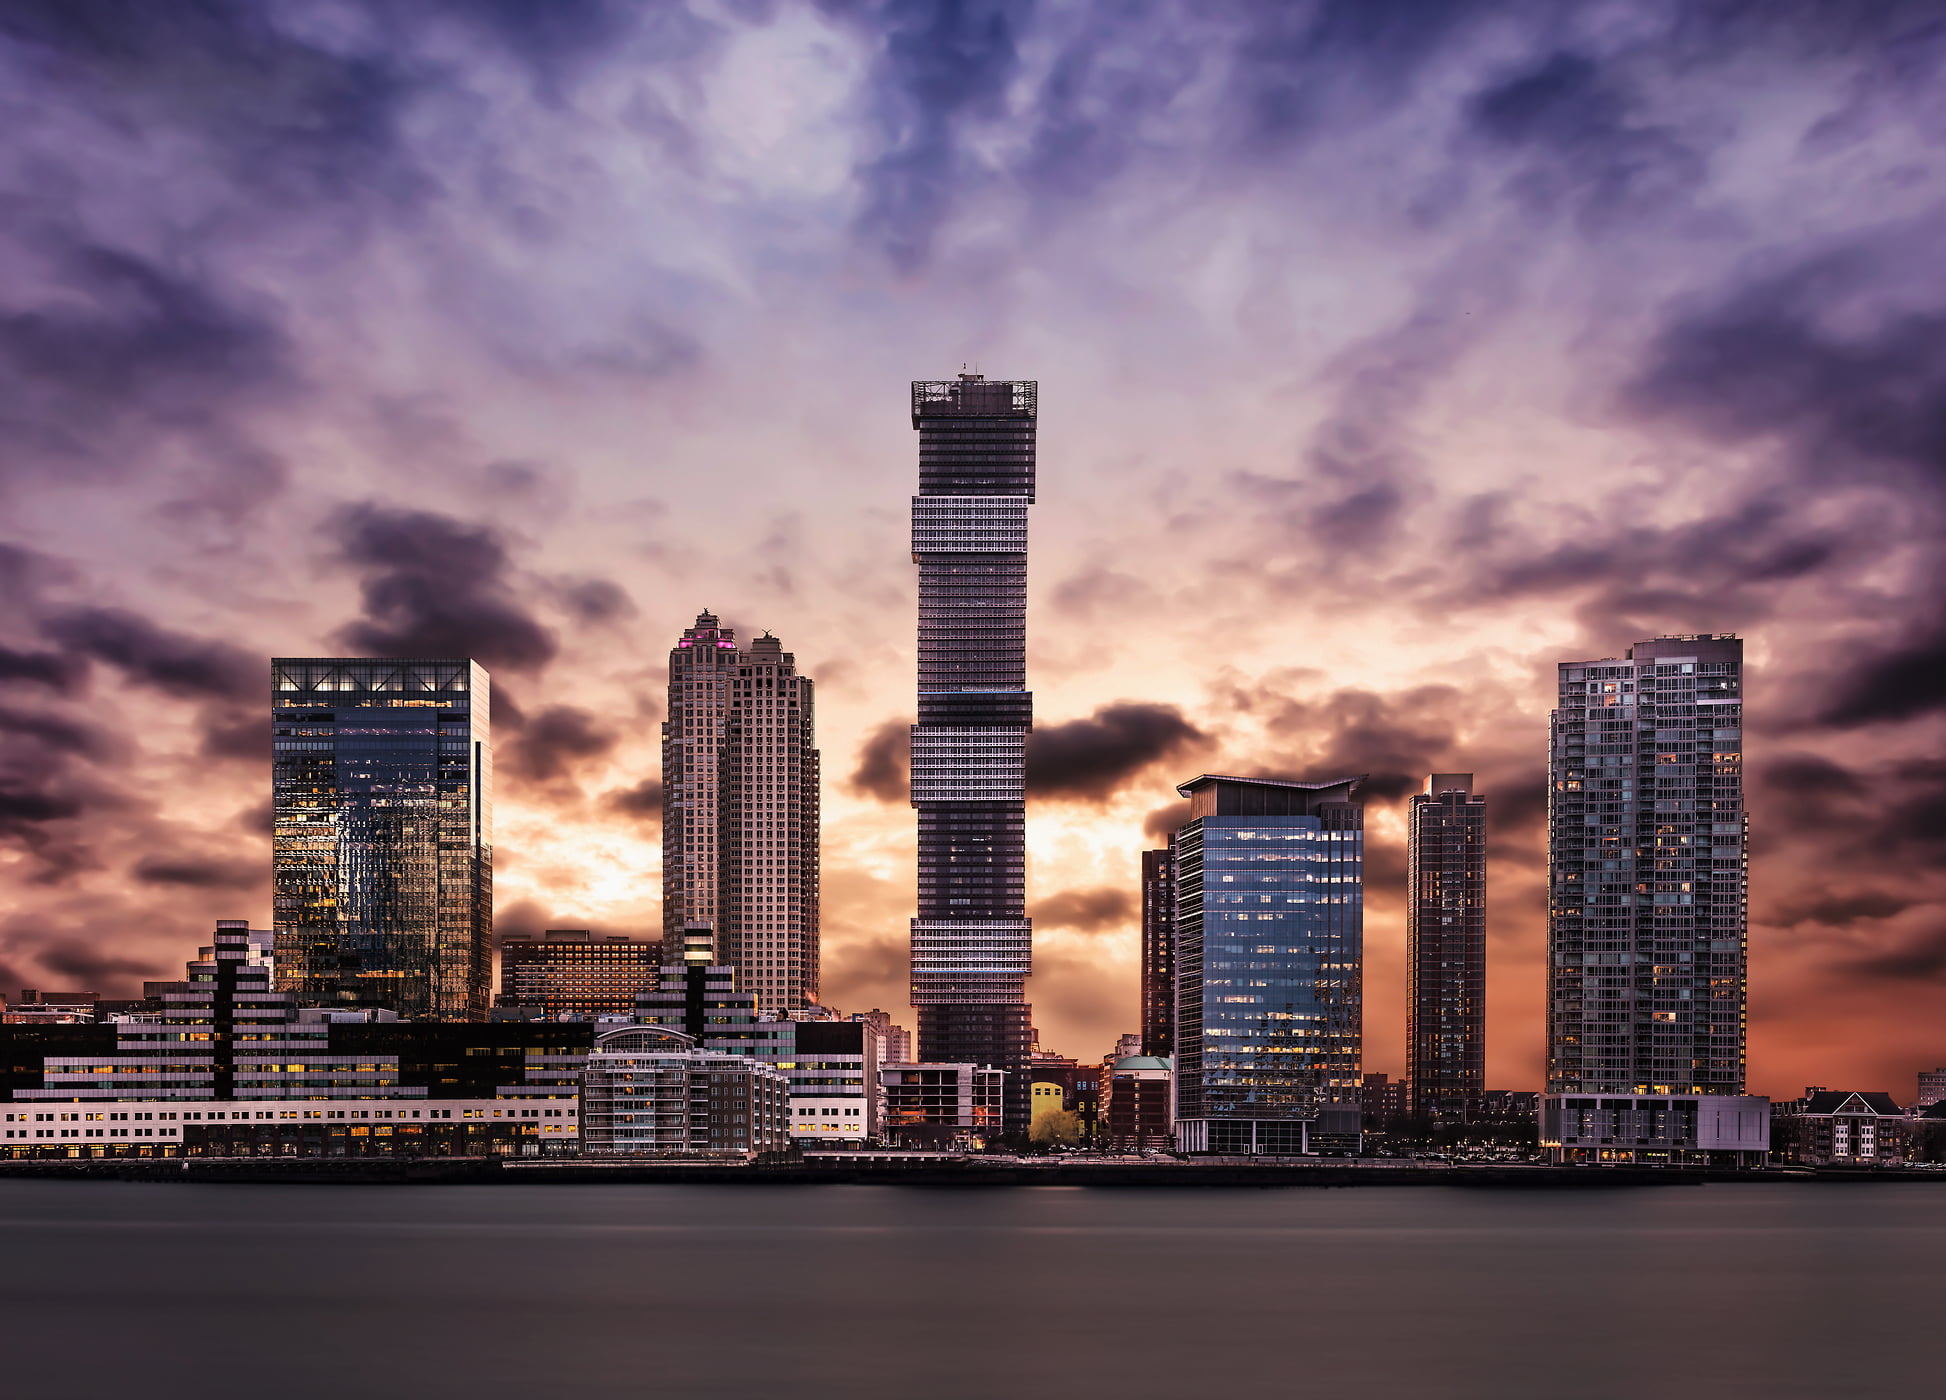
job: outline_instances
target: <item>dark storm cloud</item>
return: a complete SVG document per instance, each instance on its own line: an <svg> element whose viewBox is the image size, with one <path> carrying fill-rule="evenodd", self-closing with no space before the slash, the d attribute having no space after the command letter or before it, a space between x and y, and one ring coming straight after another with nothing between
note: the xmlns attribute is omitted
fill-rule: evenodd
<svg viewBox="0 0 1946 1400"><path fill-rule="evenodd" d="M1850 959L1843 967L1854 976L1868 980L1901 984L1916 981L1946 981L1946 928L1936 928L1922 934L1894 941L1891 946Z"/></svg>
<svg viewBox="0 0 1946 1400"><path fill-rule="evenodd" d="M1315 702L1287 698L1266 727L1273 740L1296 741L1304 771L1268 771L1265 775L1310 781L1325 781L1365 773L1361 794L1366 800L1394 801L1421 787L1428 772L1469 770L1467 764L1457 762L1461 749L1461 725L1469 713L1461 691L1450 685L1426 685L1387 695L1357 688L1343 689Z"/></svg>
<svg viewBox="0 0 1946 1400"><path fill-rule="evenodd" d="M117 667L131 680L179 698L235 699L250 695L264 684L264 658L228 644L166 628L139 614L125 609L96 607L58 612L41 621L42 634L78 655Z"/></svg>
<svg viewBox="0 0 1946 1400"><path fill-rule="evenodd" d="M1616 72L1580 53L1557 52L1476 95L1466 113L1473 128L1491 143L1525 158L1510 187L1525 204L1542 213L1569 206L1596 231L1611 232L1610 220L1622 212L1688 201L1701 186L1707 170L1704 158L1673 130L1646 120L1642 104Z"/></svg>
<svg viewBox="0 0 1946 1400"><path fill-rule="evenodd" d="M1865 656L1839 683L1818 718L1828 726L1845 730L1875 723L1903 721L1946 708L1946 627L1913 633Z"/></svg>
<svg viewBox="0 0 1946 1400"><path fill-rule="evenodd" d="M55 652L22 652L0 645L0 682L24 682L36 684L60 693L73 693L85 676L85 669L74 656Z"/></svg>
<svg viewBox="0 0 1946 1400"><path fill-rule="evenodd" d="M568 776L576 766L611 752L619 736L601 724L591 712L571 705L552 705L528 715L513 741L500 750L505 767L511 774L537 782L548 782Z"/></svg>
<svg viewBox="0 0 1946 1400"><path fill-rule="evenodd" d="M849 790L859 795L872 797L885 803L904 804L909 798L910 737L912 724L911 719L895 719L881 724L873 731L860 751L859 761L848 781Z"/></svg>
<svg viewBox="0 0 1946 1400"><path fill-rule="evenodd" d="M1062 928L1089 933L1130 925L1136 915L1134 896L1130 889L1114 886L1104 886L1091 889L1063 890L1034 902L1029 909L1030 916L1039 928Z"/></svg>
<svg viewBox="0 0 1946 1400"><path fill-rule="evenodd" d="M340 630L337 638L356 654L386 657L473 657L491 669L534 671L550 661L558 648L555 637L516 597L506 544L494 530L430 512L399 509L369 502L340 510L331 526L342 559L360 570L364 617Z"/></svg>
<svg viewBox="0 0 1946 1400"><path fill-rule="evenodd" d="M660 821L663 805L663 784L659 778L648 778L628 788L613 790L603 796L603 805L609 809L639 820Z"/></svg>
<svg viewBox="0 0 1946 1400"><path fill-rule="evenodd" d="M1207 743L1209 737L1172 705L1123 701L1101 706L1088 718L1037 728L1029 734L1026 757L1027 791L1030 798L1103 802L1151 766L1190 753Z"/></svg>
<svg viewBox="0 0 1946 1400"><path fill-rule="evenodd" d="M1143 829L1145 835L1158 847L1165 845L1169 837L1177 831L1190 820L1191 803L1184 799L1169 803L1153 811L1145 818Z"/></svg>
<svg viewBox="0 0 1946 1400"><path fill-rule="evenodd" d="M268 865L261 861L232 861L181 857L149 856L136 863L129 873L142 884L190 888L236 890L252 890L268 878Z"/></svg>
<svg viewBox="0 0 1946 1400"><path fill-rule="evenodd" d="M69 939L44 942L34 950L35 959L49 971L88 982L98 981L109 985L130 977L155 976L161 969L154 963L112 955L98 944ZM98 990L92 986L83 986L75 990Z"/></svg>

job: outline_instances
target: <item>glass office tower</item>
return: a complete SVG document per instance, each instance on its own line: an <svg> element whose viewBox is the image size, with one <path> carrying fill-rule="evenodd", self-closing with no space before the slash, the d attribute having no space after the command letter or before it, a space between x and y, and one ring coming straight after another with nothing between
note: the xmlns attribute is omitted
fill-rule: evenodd
<svg viewBox="0 0 1946 1400"><path fill-rule="evenodd" d="M1622 659L1561 663L1550 741L1549 1088L1550 1093L1741 1094L1744 1084L1747 892L1741 756L1742 641L1732 634L1668 636L1637 642Z"/></svg>
<svg viewBox="0 0 1946 1400"><path fill-rule="evenodd" d="M1485 909L1485 797L1474 791L1472 774L1430 774L1426 792L1413 795L1408 810L1408 962L1406 1111L1417 1114L1464 1115L1478 1103L1484 1090L1486 932Z"/></svg>
<svg viewBox="0 0 1946 1400"><path fill-rule="evenodd" d="M276 659L272 662L273 746L273 888L278 986L309 1005L380 1006L413 1018L484 1020L490 1001L492 960L492 766L489 676L468 659Z"/></svg>
<svg viewBox="0 0 1946 1400"><path fill-rule="evenodd" d="M920 434L920 491L912 500L912 555L919 568L918 717L911 739L911 800L918 813L918 917L912 921L912 993L922 1062L983 1064L1007 1070L1006 1127L1024 1132L1029 1110L1026 1069L1031 1036L1023 986L1031 966L1031 926L1025 915L1024 755L1033 702L1025 684L1027 513L1035 491L1036 383L962 374L956 379L912 384L912 425Z"/></svg>
<svg viewBox="0 0 1946 1400"><path fill-rule="evenodd" d="M1282 1154L1316 1148L1320 1138L1357 1140L1362 1028L1362 805L1354 796L1363 776L1318 783L1203 775L1177 788L1192 804L1190 820L1176 835L1176 1109L1178 1146L1189 1152Z"/></svg>

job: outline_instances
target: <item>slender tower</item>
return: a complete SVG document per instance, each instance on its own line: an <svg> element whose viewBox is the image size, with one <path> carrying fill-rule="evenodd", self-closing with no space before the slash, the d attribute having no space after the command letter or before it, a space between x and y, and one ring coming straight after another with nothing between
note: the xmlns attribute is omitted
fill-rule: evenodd
<svg viewBox="0 0 1946 1400"><path fill-rule="evenodd" d="M1477 1104L1484 1090L1485 980L1485 797L1473 791L1472 774L1436 773L1429 777L1426 792L1412 796L1408 814L1408 899L1407 1112L1448 1116L1464 1113Z"/></svg>
<svg viewBox="0 0 1946 1400"><path fill-rule="evenodd" d="M743 647L731 678L720 761L718 857L720 873L718 958L735 969L737 990L754 993L762 1010L792 1011L816 1002L819 989L819 755L815 745L812 679L797 674L794 657L768 632Z"/></svg>
<svg viewBox="0 0 1946 1400"><path fill-rule="evenodd" d="M1742 641L1732 634L1697 634L1638 641L1623 658L1561 663L1550 745L1550 951L1548 1091L1553 1094L1740 1095L1744 1086L1746 947L1745 818L1741 772Z"/></svg>
<svg viewBox="0 0 1946 1400"><path fill-rule="evenodd" d="M1175 987L1175 854L1173 846L1142 852L1141 1053L1146 1056L1165 1057L1174 1055Z"/></svg>
<svg viewBox="0 0 1946 1400"><path fill-rule="evenodd" d="M706 610L686 629L669 655L668 721L663 725L663 898L662 921L665 957L681 946L685 925L706 924L713 928L718 915L719 855L719 768L729 690L739 662L734 630L720 626L718 618Z"/></svg>
<svg viewBox="0 0 1946 1400"><path fill-rule="evenodd" d="M1025 915L1024 757L1033 701L1025 686L1027 515L1035 490L1036 383L962 374L956 379L912 384L912 424L920 434L919 494L912 499L912 554L919 568L918 721L912 732L911 800L918 813L918 915L912 922L912 990L921 1061L986 1065L1009 1070L1003 1123L1010 1131L1027 1128L1030 1016L1023 989L1031 966L1031 925Z"/></svg>

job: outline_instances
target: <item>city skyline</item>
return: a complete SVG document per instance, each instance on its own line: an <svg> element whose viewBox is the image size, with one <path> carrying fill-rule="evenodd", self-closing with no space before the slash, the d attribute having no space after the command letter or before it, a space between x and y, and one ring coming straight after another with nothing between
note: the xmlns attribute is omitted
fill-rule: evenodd
<svg viewBox="0 0 1946 1400"><path fill-rule="evenodd" d="M786 639L818 686L825 811L823 996L840 1006L902 1006L917 854L904 758L916 712L906 386L915 375L1034 373L1048 392L1027 616L1036 717L1026 776L1034 1017L1047 1043L1084 1055L1136 1026L1139 852L1160 844L1184 772L1367 773L1367 1068L1404 1072L1404 800L1428 772L1470 771L1493 798L1488 1085L1538 1085L1545 1059L1545 755L1555 667L1662 634L1734 632L1747 638L1751 1089L1786 1098L1811 1081L1897 1088L1946 1041L1938 565L1945 500L1930 410L1942 376L1928 110L1899 7L1862 6L1844 26L1793 8L1639 4L1502 25L1482 6L1421 26L1376 6L1370 28L1262 13L1182 14L1176 32L1010 11L977 32L796 5L669 34L572 10L539 38L480 17L412 18L377 33L135 6L131 50L50 20L7 28L0 63L23 96L17 158L0 175L31 218L0 232L0 351L10 423L0 544L0 986L93 987L108 996L172 972L217 916L269 922L261 679L266 656L475 656L495 679L497 926L647 934L660 922L662 653L698 608ZM928 81L948 54L965 87Z"/></svg>

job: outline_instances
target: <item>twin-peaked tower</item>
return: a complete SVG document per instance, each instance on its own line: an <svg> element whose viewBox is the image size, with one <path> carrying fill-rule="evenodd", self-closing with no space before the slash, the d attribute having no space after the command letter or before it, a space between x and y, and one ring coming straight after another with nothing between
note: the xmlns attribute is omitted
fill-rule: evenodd
<svg viewBox="0 0 1946 1400"><path fill-rule="evenodd" d="M664 736L664 958L669 961L705 925L717 959L735 969L738 990L754 993L765 1009L796 1010L816 1001L819 989L820 918L819 755L815 745L813 683L796 672L795 658L769 633L740 648L733 631L704 611L670 653L669 717Z"/></svg>
<svg viewBox="0 0 1946 1400"><path fill-rule="evenodd" d="M912 383L912 425L920 434L919 492L912 500L912 556L919 568L918 717L911 739L911 800L918 813L918 915L912 922L912 987L921 1061L978 1064L1011 1070L1005 1117L1010 1130L1027 1127L1026 1074L1031 1035L1023 985L1031 969L1031 925L1025 914L1024 764L1033 700L1025 685L1027 515L1035 490L1036 383L962 374L955 380Z"/></svg>

